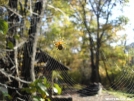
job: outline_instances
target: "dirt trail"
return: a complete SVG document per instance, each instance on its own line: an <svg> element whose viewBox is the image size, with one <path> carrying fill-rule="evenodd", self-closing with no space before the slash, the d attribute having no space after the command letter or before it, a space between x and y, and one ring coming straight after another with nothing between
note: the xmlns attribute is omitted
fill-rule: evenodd
<svg viewBox="0 0 134 101"><path fill-rule="evenodd" d="M103 93L99 95L89 96L81 96L77 93L68 93L61 96L67 98L69 97L72 97L73 100L71 101L133 101L131 99L121 98L116 97L113 95L109 94L106 92L107 93Z"/></svg>
<svg viewBox="0 0 134 101"><path fill-rule="evenodd" d="M74 94L72 95L73 101L116 101L117 97L115 97L112 95L108 94L104 94L92 96L88 96L82 97L78 95L80 94ZM117 101L121 101L119 98Z"/></svg>

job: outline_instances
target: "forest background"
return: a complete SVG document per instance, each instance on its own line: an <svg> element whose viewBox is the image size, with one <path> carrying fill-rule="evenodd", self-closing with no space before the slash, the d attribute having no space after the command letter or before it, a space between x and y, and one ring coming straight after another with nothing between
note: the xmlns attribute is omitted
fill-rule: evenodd
<svg viewBox="0 0 134 101"><path fill-rule="evenodd" d="M78 84L83 85L87 85L91 83L97 82L101 82L105 88L112 88L118 90L123 89L131 94L134 89L130 86L134 83L132 80L134 77L130 75L134 73L133 72L133 47L130 45L126 45L126 34L118 35L118 32L125 32L129 19L125 16L123 14L113 18L113 14L116 9L121 10L128 4L129 0L48 0L50 1L44 0L0 0L0 49L1 53L0 57L7 64L4 68L1 62L0 73L10 80L11 77L15 83L16 82L18 83L17 87L13 82L7 83L1 83L1 85L5 85L10 88L10 90L14 87L19 89L27 87L29 83L36 81L36 72L35 74L36 61L35 57L37 52L36 48L38 48L47 53L66 66L71 69L66 73L61 73L62 79L66 80L73 85ZM8 94L10 95L15 94L12 91ZM119 80L120 75L123 75L122 79ZM22 61L19 61L19 57L23 58ZM114 46L112 44L119 43L117 42L121 43ZM129 75L124 77L125 73ZM48 95L45 91L43 94ZM44 65L44 62L40 66Z"/></svg>

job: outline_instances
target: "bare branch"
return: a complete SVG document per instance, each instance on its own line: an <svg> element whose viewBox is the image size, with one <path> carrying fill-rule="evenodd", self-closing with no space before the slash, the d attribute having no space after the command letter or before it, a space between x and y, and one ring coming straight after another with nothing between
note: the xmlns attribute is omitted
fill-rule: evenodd
<svg viewBox="0 0 134 101"><path fill-rule="evenodd" d="M18 97L15 99L21 101L27 101Z"/></svg>
<svg viewBox="0 0 134 101"><path fill-rule="evenodd" d="M19 88L9 86L6 84L4 84L0 83L0 86L2 86L6 88L17 89Z"/></svg>
<svg viewBox="0 0 134 101"><path fill-rule="evenodd" d="M21 43L16 45L14 48L14 50L15 50L22 46L22 45L26 43L26 41L25 41L21 42Z"/></svg>
<svg viewBox="0 0 134 101"><path fill-rule="evenodd" d="M92 4L91 0L89 0L90 3L93 11L97 17L97 14L95 8L93 6L93 2Z"/></svg>
<svg viewBox="0 0 134 101"><path fill-rule="evenodd" d="M0 69L0 73L4 75L5 77L12 78L23 83L30 84L31 82L23 80L18 77L13 76L9 74L4 71L2 70L4 69Z"/></svg>
<svg viewBox="0 0 134 101"><path fill-rule="evenodd" d="M30 73L32 81L35 81L35 74L34 65L35 61L36 51L38 39L38 33L40 32L40 28L42 24L42 22L40 19L39 22L37 24L37 29L36 27L37 31L33 37L34 37L32 51L33 49L31 60L31 68ZM43 6L43 7L42 11L40 15L43 16L44 15L45 7L46 9L47 0L42 0Z"/></svg>
<svg viewBox="0 0 134 101"><path fill-rule="evenodd" d="M61 12L64 16L66 18L69 20L68 16L65 14L65 12L58 8L48 4L47 6L56 10L57 11Z"/></svg>
<svg viewBox="0 0 134 101"><path fill-rule="evenodd" d="M5 7L10 11L17 15L21 18L23 18L23 16L18 13L11 8L7 6L3 6Z"/></svg>
<svg viewBox="0 0 134 101"><path fill-rule="evenodd" d="M110 4L110 3L109 1L108 7L107 11L108 11L106 21L105 24L108 24L108 22L110 14L111 11L114 6L114 2L110 9L110 12L109 10L108 12ZM103 29L102 34L100 36L100 40L101 40L106 30Z"/></svg>
<svg viewBox="0 0 134 101"><path fill-rule="evenodd" d="M13 65L15 66L15 65L13 61L7 53L7 56Z"/></svg>
<svg viewBox="0 0 134 101"><path fill-rule="evenodd" d="M18 49L15 49L14 52L14 59L16 72L17 77L19 77L19 73L18 64L18 57L17 59L18 55ZM16 47L18 45L18 41L16 39ZM20 88L20 82L18 82L19 86Z"/></svg>

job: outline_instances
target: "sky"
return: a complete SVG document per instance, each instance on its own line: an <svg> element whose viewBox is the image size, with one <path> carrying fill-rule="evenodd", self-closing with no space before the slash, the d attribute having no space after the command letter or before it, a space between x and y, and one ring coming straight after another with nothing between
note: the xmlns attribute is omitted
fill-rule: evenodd
<svg viewBox="0 0 134 101"><path fill-rule="evenodd" d="M133 42L134 42L134 0L129 0L129 3L127 7L125 7L123 11L123 15L124 15L129 18L129 21L127 26L126 27L126 31L121 33L122 34L124 34L124 32L127 36L127 41L126 39L127 43L128 44L129 44Z"/></svg>

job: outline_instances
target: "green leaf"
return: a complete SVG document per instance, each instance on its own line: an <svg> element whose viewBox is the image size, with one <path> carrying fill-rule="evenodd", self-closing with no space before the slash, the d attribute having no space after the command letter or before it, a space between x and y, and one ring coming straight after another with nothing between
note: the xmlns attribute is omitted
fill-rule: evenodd
<svg viewBox="0 0 134 101"><path fill-rule="evenodd" d="M13 49L14 46L12 42L9 41L8 43L8 47L12 49Z"/></svg>
<svg viewBox="0 0 134 101"><path fill-rule="evenodd" d="M4 34L2 30L0 30L0 34Z"/></svg>
<svg viewBox="0 0 134 101"><path fill-rule="evenodd" d="M53 91L56 93L58 93L58 92L57 88L53 87Z"/></svg>
<svg viewBox="0 0 134 101"><path fill-rule="evenodd" d="M43 79L43 83L47 89L48 88L49 88L51 84L48 82L46 78Z"/></svg>
<svg viewBox="0 0 134 101"><path fill-rule="evenodd" d="M53 78L58 78L63 79L61 75L60 75L58 71L53 71L52 74Z"/></svg>
<svg viewBox="0 0 134 101"><path fill-rule="evenodd" d="M45 78L43 80L45 85L46 83L47 85L47 79Z"/></svg>
<svg viewBox="0 0 134 101"><path fill-rule="evenodd" d="M8 97L8 99L12 99L12 97L7 93L3 93L4 98L5 97Z"/></svg>
<svg viewBox="0 0 134 101"><path fill-rule="evenodd" d="M55 93L60 94L61 94L61 90L62 91L58 84L55 83L53 89Z"/></svg>
<svg viewBox="0 0 134 101"><path fill-rule="evenodd" d="M48 98L46 98L47 101L52 101Z"/></svg>
<svg viewBox="0 0 134 101"><path fill-rule="evenodd" d="M46 88L43 84L39 83L37 84L40 89L44 92L46 93L47 88Z"/></svg>
<svg viewBox="0 0 134 101"><path fill-rule="evenodd" d="M0 30L4 33L2 34L6 34L8 30L8 23L5 21L1 19L0 20Z"/></svg>
<svg viewBox="0 0 134 101"><path fill-rule="evenodd" d="M35 87L35 82L33 82L28 85L31 87Z"/></svg>
<svg viewBox="0 0 134 101"><path fill-rule="evenodd" d="M40 98L38 97L33 97L33 101L40 101Z"/></svg>
<svg viewBox="0 0 134 101"><path fill-rule="evenodd" d="M49 96L49 94L50 93L46 92L46 96Z"/></svg>
<svg viewBox="0 0 134 101"><path fill-rule="evenodd" d="M16 34L15 37L15 39L19 39L20 37L20 35Z"/></svg>
<svg viewBox="0 0 134 101"><path fill-rule="evenodd" d="M40 101L45 101L45 99L40 98Z"/></svg>
<svg viewBox="0 0 134 101"><path fill-rule="evenodd" d="M36 88L34 87L30 87L28 88L23 88L22 91L26 91L28 93L32 93L36 92Z"/></svg>

